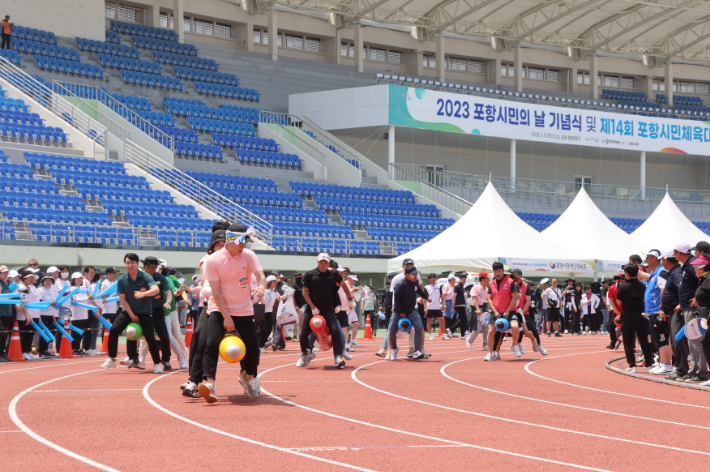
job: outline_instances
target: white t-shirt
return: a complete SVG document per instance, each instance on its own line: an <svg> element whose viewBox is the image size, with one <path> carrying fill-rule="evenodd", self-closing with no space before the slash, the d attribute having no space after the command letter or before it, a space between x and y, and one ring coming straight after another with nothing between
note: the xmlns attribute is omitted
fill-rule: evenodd
<svg viewBox="0 0 710 472"><path fill-rule="evenodd" d="M60 278L55 281L55 285L58 290L58 295L60 292L63 296L67 294L72 290L70 281ZM60 306L66 308L71 308L71 300L67 298L67 301Z"/></svg>
<svg viewBox="0 0 710 472"><path fill-rule="evenodd" d="M20 298L21 303L35 303L40 301L40 293L34 285L26 286L21 282L18 287L18 291L22 294ZM26 320L25 316L29 316L33 319L38 319L40 315L40 309L25 309L17 311L17 320Z"/></svg>
<svg viewBox="0 0 710 472"><path fill-rule="evenodd" d="M84 320L88 319L88 309L79 306L71 305L72 313L72 320ZM91 305L88 299L88 294L78 292L71 297L71 301L76 301L87 305Z"/></svg>
<svg viewBox="0 0 710 472"><path fill-rule="evenodd" d="M441 310L441 296L439 284L436 283L433 285L430 284L425 287L425 289L428 294L428 298L432 300L432 302L427 304L427 309L434 310Z"/></svg>
<svg viewBox="0 0 710 472"><path fill-rule="evenodd" d="M56 284L52 284L48 289L43 286L39 287L40 299L41 302L47 302L45 301L53 302L57 299L58 293L58 289ZM40 310L40 316L49 316L56 317L58 314L57 308L51 306L46 310Z"/></svg>
<svg viewBox="0 0 710 472"><path fill-rule="evenodd" d="M103 301L103 309L104 313L113 314L117 313L118 304L119 303L115 301L111 302L107 302ZM102 293L116 283L117 283L117 279L112 282L106 279L102 281L101 286L98 293ZM105 298L110 298L116 295L112 295Z"/></svg>
<svg viewBox="0 0 710 472"><path fill-rule="evenodd" d="M557 288L550 287L546 290L545 290L543 294L547 301L548 300L556 300L557 304L555 308L560 308L561 289Z"/></svg>

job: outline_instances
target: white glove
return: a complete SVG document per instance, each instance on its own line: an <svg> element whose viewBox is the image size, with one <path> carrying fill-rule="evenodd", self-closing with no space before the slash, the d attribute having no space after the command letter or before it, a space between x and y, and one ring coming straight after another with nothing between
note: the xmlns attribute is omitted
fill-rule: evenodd
<svg viewBox="0 0 710 472"><path fill-rule="evenodd" d="M315 315L319 315L320 313L319 309L317 308L313 308L312 310L312 314Z"/></svg>
<svg viewBox="0 0 710 472"><path fill-rule="evenodd" d="M350 301L349 304L350 309L353 310L354 310L356 306L356 302L354 301Z"/></svg>
<svg viewBox="0 0 710 472"><path fill-rule="evenodd" d="M335 313L339 313L341 310L341 306L339 305L335 307L334 311Z"/></svg>

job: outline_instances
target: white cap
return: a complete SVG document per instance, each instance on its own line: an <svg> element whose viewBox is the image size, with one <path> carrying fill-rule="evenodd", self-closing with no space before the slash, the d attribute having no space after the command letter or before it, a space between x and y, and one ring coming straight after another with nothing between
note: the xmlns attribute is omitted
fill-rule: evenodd
<svg viewBox="0 0 710 472"><path fill-rule="evenodd" d="M650 255L655 257L659 260L662 256L661 251L657 249L652 249L645 253L643 254L647 256Z"/></svg>
<svg viewBox="0 0 710 472"><path fill-rule="evenodd" d="M674 251L673 249L669 249L665 251L664 251L662 255L662 257L666 259L669 258L673 258L674 256Z"/></svg>
<svg viewBox="0 0 710 472"><path fill-rule="evenodd" d="M14 270L10 270L8 276L9 278L13 278L18 276L19 275L18 271Z"/></svg>
<svg viewBox="0 0 710 472"><path fill-rule="evenodd" d="M351 279L354 281L358 281L358 279L357 275L353 274L350 274L349 277Z"/></svg>
<svg viewBox="0 0 710 472"><path fill-rule="evenodd" d="M83 276L80 272L76 272L72 274L71 277L72 281L74 279L83 277Z"/></svg>
<svg viewBox="0 0 710 472"><path fill-rule="evenodd" d="M56 266L52 266L48 268L46 272L51 274L51 273L59 271L59 270Z"/></svg>
<svg viewBox="0 0 710 472"><path fill-rule="evenodd" d="M164 259L159 259L159 262L160 266L163 266L167 268L168 266L167 261Z"/></svg>
<svg viewBox="0 0 710 472"><path fill-rule="evenodd" d="M343 272L347 270L343 267L343 266L339 265L337 269L338 272Z"/></svg>
<svg viewBox="0 0 710 472"><path fill-rule="evenodd" d="M686 241L682 241L677 244L676 245L674 249L679 252L685 254L689 254L691 250L691 244Z"/></svg>
<svg viewBox="0 0 710 472"><path fill-rule="evenodd" d="M327 253L320 253L317 257L317 262L319 262L323 260L330 262L331 260L331 258L329 254Z"/></svg>
<svg viewBox="0 0 710 472"><path fill-rule="evenodd" d="M194 280L198 278L198 274L194 274L196 275L193 275L191 279Z"/></svg>
<svg viewBox="0 0 710 472"><path fill-rule="evenodd" d="M275 276L271 275L266 278L266 280L267 284L278 280Z"/></svg>

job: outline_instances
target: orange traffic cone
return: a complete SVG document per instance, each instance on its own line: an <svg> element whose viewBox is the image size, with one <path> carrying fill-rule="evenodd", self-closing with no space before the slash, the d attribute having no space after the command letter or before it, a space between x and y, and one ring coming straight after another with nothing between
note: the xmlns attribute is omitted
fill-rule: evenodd
<svg viewBox="0 0 710 472"><path fill-rule="evenodd" d="M13 327L8 353L8 358L13 361L26 361L22 356L22 350L21 346L19 328L16 320Z"/></svg>
<svg viewBox="0 0 710 472"><path fill-rule="evenodd" d="M59 355L59 358L74 358L72 346L70 341L64 336L61 343ZM69 332L69 321L65 319L65 323L64 330Z"/></svg>
<svg viewBox="0 0 710 472"><path fill-rule="evenodd" d="M445 332L445 324L443 327L441 322L440 320L439 325L439 331L437 337L443 337L443 335ZM441 318L438 319L441 320Z"/></svg>
<svg viewBox="0 0 710 472"><path fill-rule="evenodd" d="M109 334L110 330L104 328L104 336L102 342L102 346L101 350L103 354L108 354L108 350Z"/></svg>
<svg viewBox="0 0 710 472"><path fill-rule="evenodd" d="M366 320L364 334L363 339L373 340L374 338L372 332L370 316L369 313L366 317Z"/></svg>
<svg viewBox="0 0 710 472"><path fill-rule="evenodd" d="M191 344L192 339L193 335L193 331L192 320L190 316L188 316L187 319L185 336L184 341L185 345L189 347Z"/></svg>

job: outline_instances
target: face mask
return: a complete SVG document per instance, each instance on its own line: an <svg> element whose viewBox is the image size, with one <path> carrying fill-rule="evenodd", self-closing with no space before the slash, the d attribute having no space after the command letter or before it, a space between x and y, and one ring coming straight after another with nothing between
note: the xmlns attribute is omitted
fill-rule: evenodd
<svg viewBox="0 0 710 472"><path fill-rule="evenodd" d="M69 277L69 272L63 272L59 275L61 275L61 277L65 279Z"/></svg>

